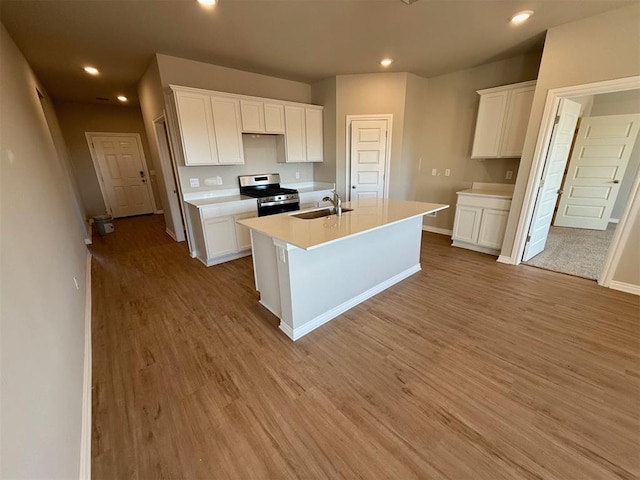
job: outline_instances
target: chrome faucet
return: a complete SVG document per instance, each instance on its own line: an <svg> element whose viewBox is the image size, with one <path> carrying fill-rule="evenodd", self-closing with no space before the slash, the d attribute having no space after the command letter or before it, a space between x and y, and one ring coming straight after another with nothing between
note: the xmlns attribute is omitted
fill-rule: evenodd
<svg viewBox="0 0 640 480"><path fill-rule="evenodd" d="M325 202L329 201L332 203L337 215L340 216L342 215L342 201L338 194L336 190L334 189L332 193L333 193L333 198L327 196L322 199Z"/></svg>

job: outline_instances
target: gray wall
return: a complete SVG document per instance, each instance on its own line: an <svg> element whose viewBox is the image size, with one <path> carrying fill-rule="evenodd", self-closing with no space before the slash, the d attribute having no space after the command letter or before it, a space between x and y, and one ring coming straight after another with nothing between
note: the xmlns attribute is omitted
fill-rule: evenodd
<svg viewBox="0 0 640 480"><path fill-rule="evenodd" d="M316 181L331 183L335 183L336 179L336 77L332 77L316 83L312 85L312 103L324 106L323 117L324 151L324 162L315 164L313 174Z"/></svg>
<svg viewBox="0 0 640 480"><path fill-rule="evenodd" d="M514 183L518 171L519 159L470 159L479 100L476 90L536 79L541 53L533 53L472 68L428 79L427 97L424 109L424 128L420 134L424 141L421 169L417 163L414 168L413 185L414 200L450 204L450 208L441 212L435 217L425 217L424 224L444 230L452 230L455 211L456 191L469 188L473 182L504 183ZM513 180L505 180L506 171L513 171ZM443 176L446 168L452 170L449 177ZM432 176L433 168L437 169L438 175Z"/></svg>
<svg viewBox="0 0 640 480"><path fill-rule="evenodd" d="M85 290L87 251L83 241L84 232L74 211L72 190L48 128L36 90L38 82L26 61L4 28L0 24L0 136L1 140L0 213L2 240L0 247L0 271L1 383L1 411L0 432L2 440L0 478L33 478L62 479L79 478L85 333ZM74 287L73 276L78 280L79 290Z"/></svg>
<svg viewBox="0 0 640 480"><path fill-rule="evenodd" d="M135 107L66 102L55 102L55 108L71 159L74 173L83 200L86 207L86 213L90 216L103 214L106 209L87 142L85 132L140 133L144 152L149 170L156 170L151 160L147 138L140 109ZM156 175L149 175L157 208L161 209L162 205L158 192Z"/></svg>

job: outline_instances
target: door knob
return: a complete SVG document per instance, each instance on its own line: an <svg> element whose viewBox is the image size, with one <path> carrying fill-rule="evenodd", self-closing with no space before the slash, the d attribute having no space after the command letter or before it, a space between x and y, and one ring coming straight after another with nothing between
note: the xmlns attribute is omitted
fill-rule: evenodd
<svg viewBox="0 0 640 480"><path fill-rule="evenodd" d="M145 174L144 176L144 171L140 171L140 177L143 178L144 178Z"/></svg>
<svg viewBox="0 0 640 480"><path fill-rule="evenodd" d="M562 188L561 190L560 188L557 192L557 194L562 194L563 192Z"/></svg>
<svg viewBox="0 0 640 480"><path fill-rule="evenodd" d="M352 189L356 189L356 186L354 185L353 184Z"/></svg>
<svg viewBox="0 0 640 480"><path fill-rule="evenodd" d="M618 184L621 182L618 180L614 180L613 182L614 184Z"/></svg>

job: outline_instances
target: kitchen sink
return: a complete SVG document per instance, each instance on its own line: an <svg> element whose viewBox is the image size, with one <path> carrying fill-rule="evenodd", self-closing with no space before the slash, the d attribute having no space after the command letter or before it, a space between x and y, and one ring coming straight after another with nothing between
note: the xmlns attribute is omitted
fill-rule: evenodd
<svg viewBox="0 0 640 480"><path fill-rule="evenodd" d="M335 208L331 207L332 208L324 208L291 215L294 217L302 219L313 219L325 217L330 216L335 214ZM354 210L352 209L343 207L342 210L343 213L348 212Z"/></svg>

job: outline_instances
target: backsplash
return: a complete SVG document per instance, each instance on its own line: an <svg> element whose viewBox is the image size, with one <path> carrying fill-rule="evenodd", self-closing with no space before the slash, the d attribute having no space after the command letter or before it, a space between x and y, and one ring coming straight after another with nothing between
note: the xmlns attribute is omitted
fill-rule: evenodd
<svg viewBox="0 0 640 480"><path fill-rule="evenodd" d="M276 151L276 135L265 135L243 134L243 140L245 159L245 164L241 165L206 166L184 166L179 168L182 189L184 193L189 193L216 190L225 190L238 188L238 175L246 175L268 173L279 173L283 184L311 182L313 178L313 163L298 163L286 164L277 162ZM191 187L190 179L198 179L199 187ZM221 177L222 183L216 184L217 177ZM213 184L208 186L205 182Z"/></svg>

